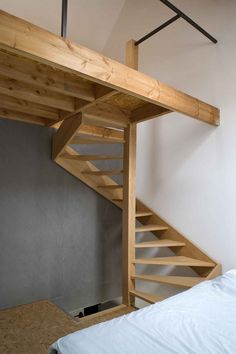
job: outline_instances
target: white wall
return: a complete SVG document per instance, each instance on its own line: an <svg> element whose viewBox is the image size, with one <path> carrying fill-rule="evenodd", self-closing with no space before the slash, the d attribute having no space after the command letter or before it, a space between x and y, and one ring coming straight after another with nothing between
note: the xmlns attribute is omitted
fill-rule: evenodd
<svg viewBox="0 0 236 354"><path fill-rule="evenodd" d="M67 37L75 41L80 44L90 47L90 48L101 52L105 44L124 4L126 0L68 0L68 28ZM42 27L56 34L60 35L61 17L61 8L62 0L0 0L0 7L1 9L24 19L34 24Z"/></svg>
<svg viewBox="0 0 236 354"><path fill-rule="evenodd" d="M175 5L179 7L218 39L219 43L214 45L184 21L180 20L150 39L140 46L140 70L179 89L220 107L221 111L221 126L216 128L178 114L173 114L138 125L138 173L137 196L145 202L184 234L200 246L214 258L223 264L225 270L236 266L235 256L236 242L235 230L236 226L236 106L235 98L236 86L236 26L235 22L236 0L171 0ZM125 5L123 0L70 0L69 23L68 36L78 42L103 52L123 62L125 42L131 38L138 38L171 17L174 13L157 0L126 0ZM32 0L0 0L0 8L27 19L56 33L60 32L60 1Z"/></svg>
<svg viewBox="0 0 236 354"><path fill-rule="evenodd" d="M214 45L184 21L180 20L150 39L140 46L140 70L177 88L217 106L221 109L221 126L216 128L197 121L179 114L173 114L140 124L138 130L138 171L137 196L215 259L222 263L224 270L236 267L236 133L236 25L235 21L236 1L230 0L172 0L174 4L180 8L217 38L219 43ZM173 12L156 0L127 0L104 50L105 53L119 60L123 60L125 41L131 38L138 38L173 16Z"/></svg>

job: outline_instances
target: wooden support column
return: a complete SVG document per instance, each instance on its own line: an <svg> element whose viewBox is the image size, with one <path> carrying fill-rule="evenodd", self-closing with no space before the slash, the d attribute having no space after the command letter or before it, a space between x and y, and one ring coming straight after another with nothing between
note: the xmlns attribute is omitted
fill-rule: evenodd
<svg viewBox="0 0 236 354"><path fill-rule="evenodd" d="M123 303L128 306L134 304L134 300L133 296L130 296L130 291L133 291L135 286L135 282L132 278L135 273L135 265L131 262L135 257L135 229L136 207L136 185L135 181L136 173L136 123L131 123L125 130L124 159L123 203L123 235L122 239L123 277Z"/></svg>
<svg viewBox="0 0 236 354"><path fill-rule="evenodd" d="M132 261L135 257L135 240L136 206L136 132L137 130L135 122L129 124L125 129L124 136L125 142L124 146L123 187L123 225L122 248L123 270L122 269L123 283L123 303L128 306L135 304L135 297L129 293L135 289L135 281L133 277L135 274L135 265ZM126 65L138 71L138 47L135 46L135 40L129 40L126 45Z"/></svg>
<svg viewBox="0 0 236 354"><path fill-rule="evenodd" d="M138 46L135 46L135 40L131 39L126 44L126 65L133 69L138 70Z"/></svg>

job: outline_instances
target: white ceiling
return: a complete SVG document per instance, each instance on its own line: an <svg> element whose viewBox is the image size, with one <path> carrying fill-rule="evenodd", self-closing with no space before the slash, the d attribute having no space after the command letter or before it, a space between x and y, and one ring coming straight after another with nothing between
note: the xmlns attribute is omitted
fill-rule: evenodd
<svg viewBox="0 0 236 354"><path fill-rule="evenodd" d="M126 0L68 0L69 5L68 14L68 30L67 37L78 43L98 51L102 51L115 25L124 4ZM0 0L0 8L3 10L25 19L54 33L60 34L61 12L61 0Z"/></svg>

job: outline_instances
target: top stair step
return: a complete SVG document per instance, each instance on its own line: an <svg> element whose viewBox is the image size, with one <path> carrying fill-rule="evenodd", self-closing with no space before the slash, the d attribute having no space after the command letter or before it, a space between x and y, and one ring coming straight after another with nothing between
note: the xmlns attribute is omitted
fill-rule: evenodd
<svg viewBox="0 0 236 354"><path fill-rule="evenodd" d="M156 265L169 265L180 266L201 267L206 267L213 268L216 264L212 262L203 261L196 259L183 256L174 256L172 257L157 257L153 258L135 259L131 262L135 264Z"/></svg>
<svg viewBox="0 0 236 354"><path fill-rule="evenodd" d="M165 297L151 294L148 293L135 290L131 291L130 290L130 294L152 304L159 302L165 299Z"/></svg>
<svg viewBox="0 0 236 354"><path fill-rule="evenodd" d="M168 227L164 226L156 225L149 224L151 225L144 225L137 227L136 228L136 232L146 232L157 231L168 230Z"/></svg>

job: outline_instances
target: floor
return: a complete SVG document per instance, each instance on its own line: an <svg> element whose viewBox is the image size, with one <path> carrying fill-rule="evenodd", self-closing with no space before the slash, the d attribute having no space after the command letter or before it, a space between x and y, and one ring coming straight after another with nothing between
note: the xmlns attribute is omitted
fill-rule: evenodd
<svg viewBox="0 0 236 354"><path fill-rule="evenodd" d="M0 354L30 354L34 353L39 354L46 354L48 350L49 345L59 338L70 333L113 318L136 310L132 307L118 306L111 310L102 311L102 312L95 315L88 316L78 322L63 311L50 301L39 301L31 304L23 305L9 309L0 311Z"/></svg>

